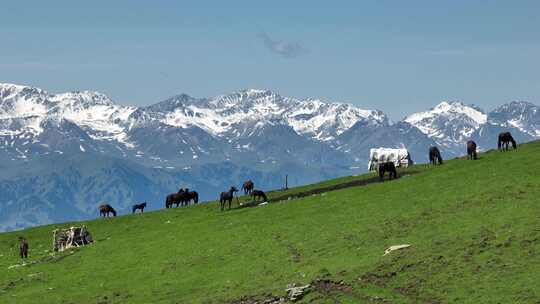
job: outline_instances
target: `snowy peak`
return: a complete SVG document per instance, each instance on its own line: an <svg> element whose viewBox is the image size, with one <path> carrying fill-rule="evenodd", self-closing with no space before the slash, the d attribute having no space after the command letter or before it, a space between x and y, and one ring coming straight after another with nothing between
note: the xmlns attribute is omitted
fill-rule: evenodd
<svg viewBox="0 0 540 304"><path fill-rule="evenodd" d="M413 114L405 118L405 121L418 128L425 134L437 140L438 143L447 147L457 144L470 137L473 132L481 125L487 122L487 115L480 109L475 106L467 105L457 101L451 102L444 101L428 111Z"/></svg>
<svg viewBox="0 0 540 304"><path fill-rule="evenodd" d="M480 109L475 106L470 105L466 105L460 102L456 101L453 102L443 101L429 111L421 112L413 114L405 118L405 122L406 121L412 124L421 124L424 122L430 121L437 118L441 116L446 116L449 120L460 119L468 119L473 122L479 125L485 123L487 120L487 115Z"/></svg>
<svg viewBox="0 0 540 304"><path fill-rule="evenodd" d="M521 101L514 101L503 105L490 112L488 116L489 123L505 127L514 127L528 134L536 137L540 136L540 107L537 106L529 102Z"/></svg>
<svg viewBox="0 0 540 304"><path fill-rule="evenodd" d="M128 117L135 109L134 107L127 107L114 104L111 99L102 93L90 91L80 91L57 94L51 94L41 89L18 85L8 84L0 84L0 119L8 121L1 125L10 125L10 121L16 121L17 130L0 130L4 134L12 134L17 131L21 134L31 132L35 137L43 131L42 122L50 118L63 119L69 120L86 130L97 139L107 139L120 137Z"/></svg>
<svg viewBox="0 0 540 304"><path fill-rule="evenodd" d="M156 121L170 126L186 128L192 126L197 126L214 135L230 138L249 133L247 129L257 124L278 122L290 126L299 134L319 140L329 140L342 133L360 120L366 120L373 124L388 124L388 119L385 114L379 111L364 110L348 104L324 102L318 99L301 99L285 97L269 90L248 89L205 99L196 99L184 94L172 97L155 105L138 110L131 116L136 122L143 122Z"/></svg>

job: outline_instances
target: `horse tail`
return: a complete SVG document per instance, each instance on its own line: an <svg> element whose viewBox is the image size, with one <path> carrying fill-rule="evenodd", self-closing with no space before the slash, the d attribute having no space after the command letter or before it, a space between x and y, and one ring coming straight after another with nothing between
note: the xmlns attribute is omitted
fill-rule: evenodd
<svg viewBox="0 0 540 304"><path fill-rule="evenodd" d="M263 192L261 192L262 197L263 195L264 201L265 202L269 201L268 200L266 194Z"/></svg>
<svg viewBox="0 0 540 304"><path fill-rule="evenodd" d="M135 213L136 209L137 209L137 205L134 205L132 208L132 214Z"/></svg>
<svg viewBox="0 0 540 304"><path fill-rule="evenodd" d="M498 140L498 150L502 149L501 148L502 138L501 139L502 135L500 134L499 133Z"/></svg>
<svg viewBox="0 0 540 304"><path fill-rule="evenodd" d="M116 217L117 213L114 208L113 209L112 206L110 211L114 214L112 215Z"/></svg>
<svg viewBox="0 0 540 304"><path fill-rule="evenodd" d="M197 204L198 202L198 198L199 200L198 196L198 192L194 191L194 204Z"/></svg>
<svg viewBox="0 0 540 304"><path fill-rule="evenodd" d="M166 208L169 208L171 204L170 203L170 196L169 194L166 198L166 200L165 204Z"/></svg>

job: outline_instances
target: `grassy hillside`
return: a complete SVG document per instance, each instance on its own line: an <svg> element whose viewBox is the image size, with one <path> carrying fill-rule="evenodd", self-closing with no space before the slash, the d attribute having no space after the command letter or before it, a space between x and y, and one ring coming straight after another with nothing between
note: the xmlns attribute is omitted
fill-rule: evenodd
<svg viewBox="0 0 540 304"><path fill-rule="evenodd" d="M215 203L180 209L165 210L139 215L95 220L86 222L97 243L50 257L51 230L57 227L69 227L70 223L45 226L18 232L0 234L0 303L250 303L254 300L284 295L287 283L313 284L311 291L300 303L540 303L540 141L520 146L518 150L504 153L490 152L481 155L478 161L452 160L439 167L417 166L403 172L401 178L394 181L356 186L295 199L300 193L370 179L373 175L343 178L287 191L270 193L273 198L291 197L291 199L263 206L219 212ZM20 263L16 237L25 235L30 241L30 260L37 264L7 269L11 265ZM413 247L381 256L388 246L405 243Z"/></svg>

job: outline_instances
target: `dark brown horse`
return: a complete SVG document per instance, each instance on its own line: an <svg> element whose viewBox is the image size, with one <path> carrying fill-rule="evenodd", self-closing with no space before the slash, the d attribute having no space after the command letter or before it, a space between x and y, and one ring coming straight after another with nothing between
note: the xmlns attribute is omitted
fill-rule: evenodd
<svg viewBox="0 0 540 304"><path fill-rule="evenodd" d="M439 165L442 165L443 161L440 151L437 147L433 146L429 148L429 160L433 165L437 165L437 161Z"/></svg>
<svg viewBox="0 0 540 304"><path fill-rule="evenodd" d="M384 181L384 176L386 172L389 172L389 177L390 181L393 178L397 178L397 170L395 166L394 162L385 162L383 163L379 163L377 167L377 169L379 176L380 181Z"/></svg>
<svg viewBox="0 0 540 304"><path fill-rule="evenodd" d="M244 192L244 194L251 194L254 188L254 184L253 181L249 180L248 180L244 182L241 188Z"/></svg>
<svg viewBox="0 0 540 304"><path fill-rule="evenodd" d="M232 201L234 197L234 192L238 192L239 191L236 187L232 186L231 187L228 192L221 192L220 197L220 209L222 212L225 208L225 203L228 202L228 207L230 210L232 202Z"/></svg>
<svg viewBox="0 0 540 304"><path fill-rule="evenodd" d="M503 132L498 135L498 150L501 151L508 151L509 145L511 142L513 149L514 149L518 148L517 147L516 141L515 141L510 132Z"/></svg>
<svg viewBox="0 0 540 304"><path fill-rule="evenodd" d="M268 200L266 195L264 191L260 190L253 189L251 193L252 196L254 201L261 198L263 199L263 202L267 202Z"/></svg>
<svg viewBox="0 0 540 304"><path fill-rule="evenodd" d="M115 215L116 217L117 213L113 207L108 204L103 204L99 206L100 214L100 216L107 217L109 216L109 213L112 213L114 217Z"/></svg>
<svg viewBox="0 0 540 304"><path fill-rule="evenodd" d="M19 243L20 255L21 259L28 258L28 254L29 246L28 241L23 237L19 237Z"/></svg>
<svg viewBox="0 0 540 304"><path fill-rule="evenodd" d="M477 150L476 152L477 147L476 143L474 141L470 140L469 140L466 145L467 149L467 156L469 160L476 160L477 158Z"/></svg>
<svg viewBox="0 0 540 304"><path fill-rule="evenodd" d="M143 212L144 214L144 209L147 205L147 204L145 201L144 203L138 204L133 205L132 208L132 214L136 212L136 210L140 209L142 214Z"/></svg>
<svg viewBox="0 0 540 304"><path fill-rule="evenodd" d="M191 201L192 199L195 205L196 203L197 205L199 199L198 192L194 191L188 191L190 190L186 188L183 193L183 198L182 205L189 205Z"/></svg>
<svg viewBox="0 0 540 304"><path fill-rule="evenodd" d="M174 193L167 195L165 204L166 208L171 208L173 204L176 204L176 207L183 203L184 197L184 189L180 189L177 193Z"/></svg>

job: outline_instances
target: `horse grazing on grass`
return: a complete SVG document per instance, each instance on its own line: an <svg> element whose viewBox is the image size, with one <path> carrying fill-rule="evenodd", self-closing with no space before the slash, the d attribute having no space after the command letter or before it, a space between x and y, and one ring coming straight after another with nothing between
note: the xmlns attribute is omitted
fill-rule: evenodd
<svg viewBox="0 0 540 304"><path fill-rule="evenodd" d="M133 215L136 211L136 210L140 209L142 214L144 212L144 208L148 205L147 204L145 201L144 203L138 204L133 205L132 208L132 213Z"/></svg>
<svg viewBox="0 0 540 304"><path fill-rule="evenodd" d="M181 189L176 193L174 193L167 195L165 204L166 208L171 208L173 204L176 204L176 207L183 203L184 197L184 191L185 190Z"/></svg>
<svg viewBox="0 0 540 304"><path fill-rule="evenodd" d="M261 198L263 199L263 202L267 202L268 200L266 195L264 191L260 190L255 190L254 188L251 193L252 196L254 201Z"/></svg>
<svg viewBox="0 0 540 304"><path fill-rule="evenodd" d="M29 246L28 242L24 237L20 236L19 239L19 251L21 259L28 258L28 254Z"/></svg>
<svg viewBox="0 0 540 304"><path fill-rule="evenodd" d="M244 192L244 194L251 194L254 189L254 185L253 181L249 180L248 180L244 182L241 188Z"/></svg>
<svg viewBox="0 0 540 304"><path fill-rule="evenodd" d="M236 187L232 186L231 187L228 192L221 192L220 197L220 209L222 212L225 208L225 203L228 202L228 206L230 210L232 202L234 196L234 192L238 192L239 191Z"/></svg>
<svg viewBox="0 0 540 304"><path fill-rule="evenodd" d="M383 163L379 163L377 167L377 169L379 176L380 181L384 181L384 176L386 172L389 172L389 177L390 181L393 178L397 178L397 170L395 166L394 162L385 162Z"/></svg>
<svg viewBox="0 0 540 304"><path fill-rule="evenodd" d="M183 193L183 198L182 205L189 205L191 200L193 200L194 204L197 204L199 199L198 192L194 191L188 191L190 190L186 188Z"/></svg>
<svg viewBox="0 0 540 304"><path fill-rule="evenodd" d="M112 213L114 217L115 215L116 217L117 213L113 207L111 205L107 204L103 204L99 206L100 214L100 216L107 217L109 217L109 213Z"/></svg>
<svg viewBox="0 0 540 304"><path fill-rule="evenodd" d="M503 132L498 135L498 150L501 151L508 151L509 145L511 142L513 149L514 149L518 148L517 147L516 141L515 141L510 132Z"/></svg>
<svg viewBox="0 0 540 304"><path fill-rule="evenodd" d="M433 146L429 148L429 160L433 165L437 165L437 161L439 165L442 165L443 161L440 151L437 147Z"/></svg>
<svg viewBox="0 0 540 304"><path fill-rule="evenodd" d="M477 158L477 150L476 152L477 147L476 143L474 141L470 140L466 143L467 151L467 158L470 160L476 160Z"/></svg>

